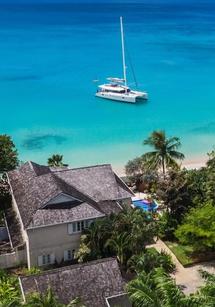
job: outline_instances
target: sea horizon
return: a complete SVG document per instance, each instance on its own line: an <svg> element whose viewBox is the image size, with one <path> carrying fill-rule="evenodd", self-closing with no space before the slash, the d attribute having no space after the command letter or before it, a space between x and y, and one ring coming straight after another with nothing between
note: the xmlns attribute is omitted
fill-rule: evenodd
<svg viewBox="0 0 215 307"><path fill-rule="evenodd" d="M167 0L141 1L135 3L123 3L119 1L108 3L100 3L85 1L79 3L64 1L63 4L53 0L39 3L17 4L13 1L4 4L0 0L0 104L3 116L0 125L0 132L11 135L18 149L20 160L24 161L29 160L46 164L48 157L56 153L63 154L65 163L75 167L93 164L110 163L121 173L126 162L146 152L148 148L142 145L144 139L154 130L165 130L168 136L176 136L180 138L182 145L180 149L185 155L184 165L198 167L206 161L208 153L214 148L215 124L215 100L214 83L215 59L213 54L215 47L215 3L199 1L171 2ZM145 90L149 93L149 102L135 105L103 100L95 97L97 83L93 82L96 78L102 84L108 76L122 77L121 47L119 21L119 16L123 16L126 42L129 84L133 85L130 58L140 89Z"/></svg>

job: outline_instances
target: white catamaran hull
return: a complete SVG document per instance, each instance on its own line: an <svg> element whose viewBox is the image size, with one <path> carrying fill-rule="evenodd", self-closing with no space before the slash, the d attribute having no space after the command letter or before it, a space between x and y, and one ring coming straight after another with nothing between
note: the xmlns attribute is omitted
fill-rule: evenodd
<svg viewBox="0 0 215 307"><path fill-rule="evenodd" d="M112 100L126 102L131 103L135 103L136 101L136 96L124 95L120 95L109 93L105 93L100 92L96 93L96 96L102 98Z"/></svg>
<svg viewBox="0 0 215 307"><path fill-rule="evenodd" d="M146 93L142 93L141 95L131 94L123 94L125 95L115 93L101 92L97 92L96 95L98 97L106 99L118 101L130 103L135 103L140 100L147 100L147 98L148 98Z"/></svg>

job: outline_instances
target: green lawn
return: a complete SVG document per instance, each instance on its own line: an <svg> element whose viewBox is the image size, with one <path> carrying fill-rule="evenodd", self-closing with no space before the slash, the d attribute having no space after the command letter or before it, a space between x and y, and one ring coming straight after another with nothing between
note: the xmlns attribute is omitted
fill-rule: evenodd
<svg viewBox="0 0 215 307"><path fill-rule="evenodd" d="M191 265L193 263L193 259L192 259L191 255L193 251L192 247L188 246L185 246L175 242L171 242L167 241L165 242L170 249L175 255L179 261L180 261L183 266Z"/></svg>

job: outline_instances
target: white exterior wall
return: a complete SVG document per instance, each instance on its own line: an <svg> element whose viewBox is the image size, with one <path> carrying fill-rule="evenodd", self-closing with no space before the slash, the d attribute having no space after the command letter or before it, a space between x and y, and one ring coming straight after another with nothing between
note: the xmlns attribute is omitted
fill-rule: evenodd
<svg viewBox="0 0 215 307"><path fill-rule="evenodd" d="M0 268L4 268L4 269L8 268L12 268L20 265L21 264L25 264L27 262L26 255L26 251L24 248L23 250L19 250L15 252L0 255Z"/></svg>
<svg viewBox="0 0 215 307"><path fill-rule="evenodd" d="M50 254L50 255L54 253L55 259L59 264L64 258L64 251L69 249L71 250L75 249L77 251L79 247L80 243L80 239L81 233L77 233L70 235L68 233L68 224L61 224L57 225L44 227L41 227L27 230L29 239L29 243L30 263L29 267L38 266L38 256Z"/></svg>

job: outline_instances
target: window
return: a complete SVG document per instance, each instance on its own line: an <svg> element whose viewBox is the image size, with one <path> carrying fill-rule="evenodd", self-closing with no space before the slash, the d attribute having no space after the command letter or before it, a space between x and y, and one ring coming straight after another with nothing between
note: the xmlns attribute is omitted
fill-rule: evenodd
<svg viewBox="0 0 215 307"><path fill-rule="evenodd" d="M72 226L73 230L72 228L73 232L76 232L76 223L72 223L73 228Z"/></svg>
<svg viewBox="0 0 215 307"><path fill-rule="evenodd" d="M71 260L72 258L71 250L68 250L68 260Z"/></svg>
<svg viewBox="0 0 215 307"><path fill-rule="evenodd" d="M85 221L81 221L81 230L84 230L85 228Z"/></svg>
<svg viewBox="0 0 215 307"><path fill-rule="evenodd" d="M71 249L73 250L65 250L64 253L64 261L69 261L74 259L75 257L75 249Z"/></svg>
<svg viewBox="0 0 215 307"><path fill-rule="evenodd" d="M55 257L54 253L50 254L49 254L38 256L38 266L42 266L52 264L55 262Z"/></svg>
<svg viewBox="0 0 215 307"><path fill-rule="evenodd" d="M85 229L87 229L94 220L92 219L90 220L86 220L75 222L68 224L68 234L71 234L80 232L84 230Z"/></svg>

